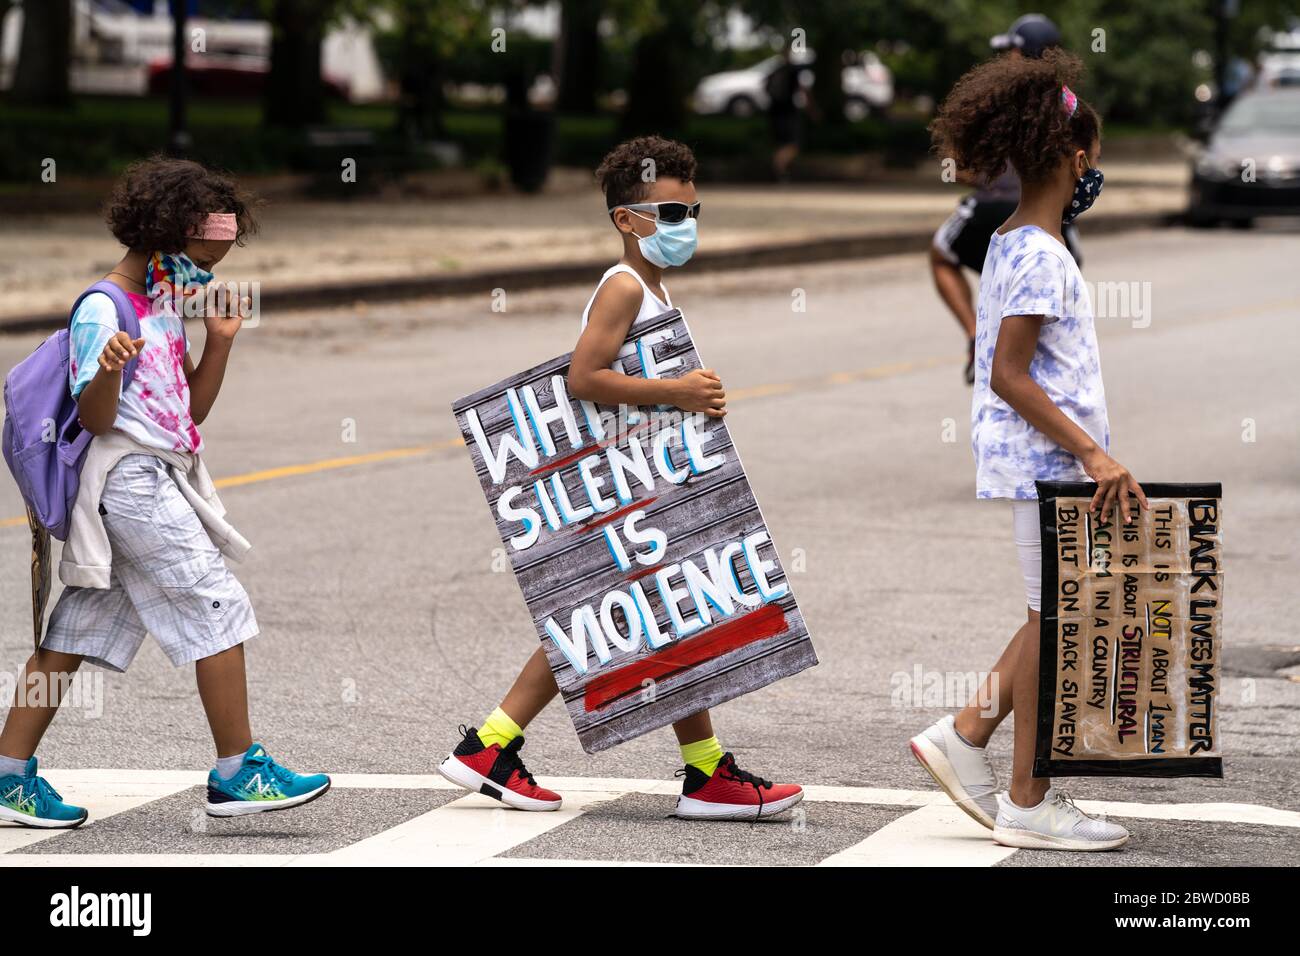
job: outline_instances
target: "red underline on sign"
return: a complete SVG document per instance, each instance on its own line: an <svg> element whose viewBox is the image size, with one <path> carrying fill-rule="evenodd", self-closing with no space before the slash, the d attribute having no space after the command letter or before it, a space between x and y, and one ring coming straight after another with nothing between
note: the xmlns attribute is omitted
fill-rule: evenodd
<svg viewBox="0 0 1300 956"><path fill-rule="evenodd" d="M643 578L651 575L662 569L665 565L661 563L645 568L641 569L630 574L626 577L626 581L630 582L634 582Z"/></svg>
<svg viewBox="0 0 1300 956"><path fill-rule="evenodd" d="M529 474L534 476L560 469L602 449L617 444L623 439L648 427L650 422L646 420L613 437L599 440L581 448L561 458L556 459L529 472Z"/></svg>
<svg viewBox="0 0 1300 956"><path fill-rule="evenodd" d="M614 521L624 516L647 506L656 500L658 496L652 496L643 500L606 513L599 517L591 519L574 530L580 532L587 532Z"/></svg>
<svg viewBox="0 0 1300 956"><path fill-rule="evenodd" d="M584 693L584 708L588 712L598 709L629 693L639 690L646 679L660 679L714 659L739 648L784 632L788 626L784 612L779 605L769 604L735 619L712 627L701 636L665 649L610 673L597 676L587 683Z"/></svg>

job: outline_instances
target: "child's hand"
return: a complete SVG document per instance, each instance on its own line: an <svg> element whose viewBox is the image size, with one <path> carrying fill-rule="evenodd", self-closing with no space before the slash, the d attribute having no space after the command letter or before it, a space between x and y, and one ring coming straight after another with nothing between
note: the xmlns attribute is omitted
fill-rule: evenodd
<svg viewBox="0 0 1300 956"><path fill-rule="evenodd" d="M138 355L146 341L142 338L132 340L128 333L124 331L118 331L107 341L98 359L98 363L103 370L114 373L122 371L129 360Z"/></svg>
<svg viewBox="0 0 1300 956"><path fill-rule="evenodd" d="M1104 452L1098 450L1082 462L1085 472L1099 485L1090 505L1090 513L1105 517L1117 504L1125 524L1131 523L1132 519L1129 492L1134 493L1142 509L1148 508L1148 501L1138 482L1127 469Z"/></svg>
<svg viewBox="0 0 1300 956"><path fill-rule="evenodd" d="M242 326L244 319L250 315L252 306L250 298L245 296L237 299L232 297L226 300L226 309L224 313L217 309L212 309L205 315L204 322L208 335L232 341Z"/></svg>
<svg viewBox="0 0 1300 956"><path fill-rule="evenodd" d="M725 392L719 377L710 369L696 369L676 380L677 384L677 392L673 404L686 411L701 413L717 418L725 417L726 411Z"/></svg>

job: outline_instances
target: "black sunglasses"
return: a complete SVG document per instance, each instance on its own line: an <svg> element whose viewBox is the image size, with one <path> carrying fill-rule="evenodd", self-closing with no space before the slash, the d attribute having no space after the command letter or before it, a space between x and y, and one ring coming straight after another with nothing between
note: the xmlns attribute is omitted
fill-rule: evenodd
<svg viewBox="0 0 1300 956"><path fill-rule="evenodd" d="M680 223L689 217L698 219L702 203L698 201L692 204L672 201L653 203L632 203L611 207L608 211L611 215L617 208L625 208L630 210L655 212L655 220L671 224Z"/></svg>

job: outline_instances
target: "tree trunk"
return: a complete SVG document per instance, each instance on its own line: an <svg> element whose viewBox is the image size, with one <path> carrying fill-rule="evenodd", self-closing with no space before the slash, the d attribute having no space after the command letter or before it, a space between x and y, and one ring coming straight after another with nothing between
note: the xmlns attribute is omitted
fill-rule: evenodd
<svg viewBox="0 0 1300 956"><path fill-rule="evenodd" d="M14 103L52 108L67 108L71 103L69 72L72 48L72 17L71 0L29 0L23 7L23 21L19 54L9 99Z"/></svg>
<svg viewBox="0 0 1300 956"><path fill-rule="evenodd" d="M594 0L562 0L560 29L554 49L554 71L558 89L556 106L559 111L587 114L596 112L600 65L600 44L598 30L600 15L600 4Z"/></svg>
<svg viewBox="0 0 1300 956"><path fill-rule="evenodd" d="M294 128L322 122L326 115L324 90L321 80L321 48L325 15L321 4L307 0L276 0L271 17L272 29L271 59L264 100L264 121L267 125Z"/></svg>
<svg viewBox="0 0 1300 956"><path fill-rule="evenodd" d="M664 19L659 29L640 38L635 47L633 64L628 83L628 101L620 126L620 135L629 136L657 132L667 136L679 135L684 128L687 116L687 101L692 91L695 72L692 67L694 60L695 19L700 5L694 0L662 0L660 8Z"/></svg>

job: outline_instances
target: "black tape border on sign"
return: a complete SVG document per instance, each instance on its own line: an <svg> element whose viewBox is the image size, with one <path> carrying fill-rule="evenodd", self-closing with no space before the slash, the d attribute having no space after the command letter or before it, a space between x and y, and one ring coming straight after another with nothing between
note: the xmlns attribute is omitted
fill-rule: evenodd
<svg viewBox="0 0 1300 956"><path fill-rule="evenodd" d="M1033 777L1065 776L1186 777L1222 778L1222 759L1218 757L1177 757L1121 760L1054 760L1051 756L1055 695L1056 668L1043 666L1044 662L1057 660L1058 628L1057 584L1057 532L1055 518L1055 502L1058 497L1092 497L1098 487L1092 482L1035 481L1039 502L1042 579L1041 584L1039 692ZM1144 483L1140 485L1146 497L1200 497L1222 499L1221 483Z"/></svg>

